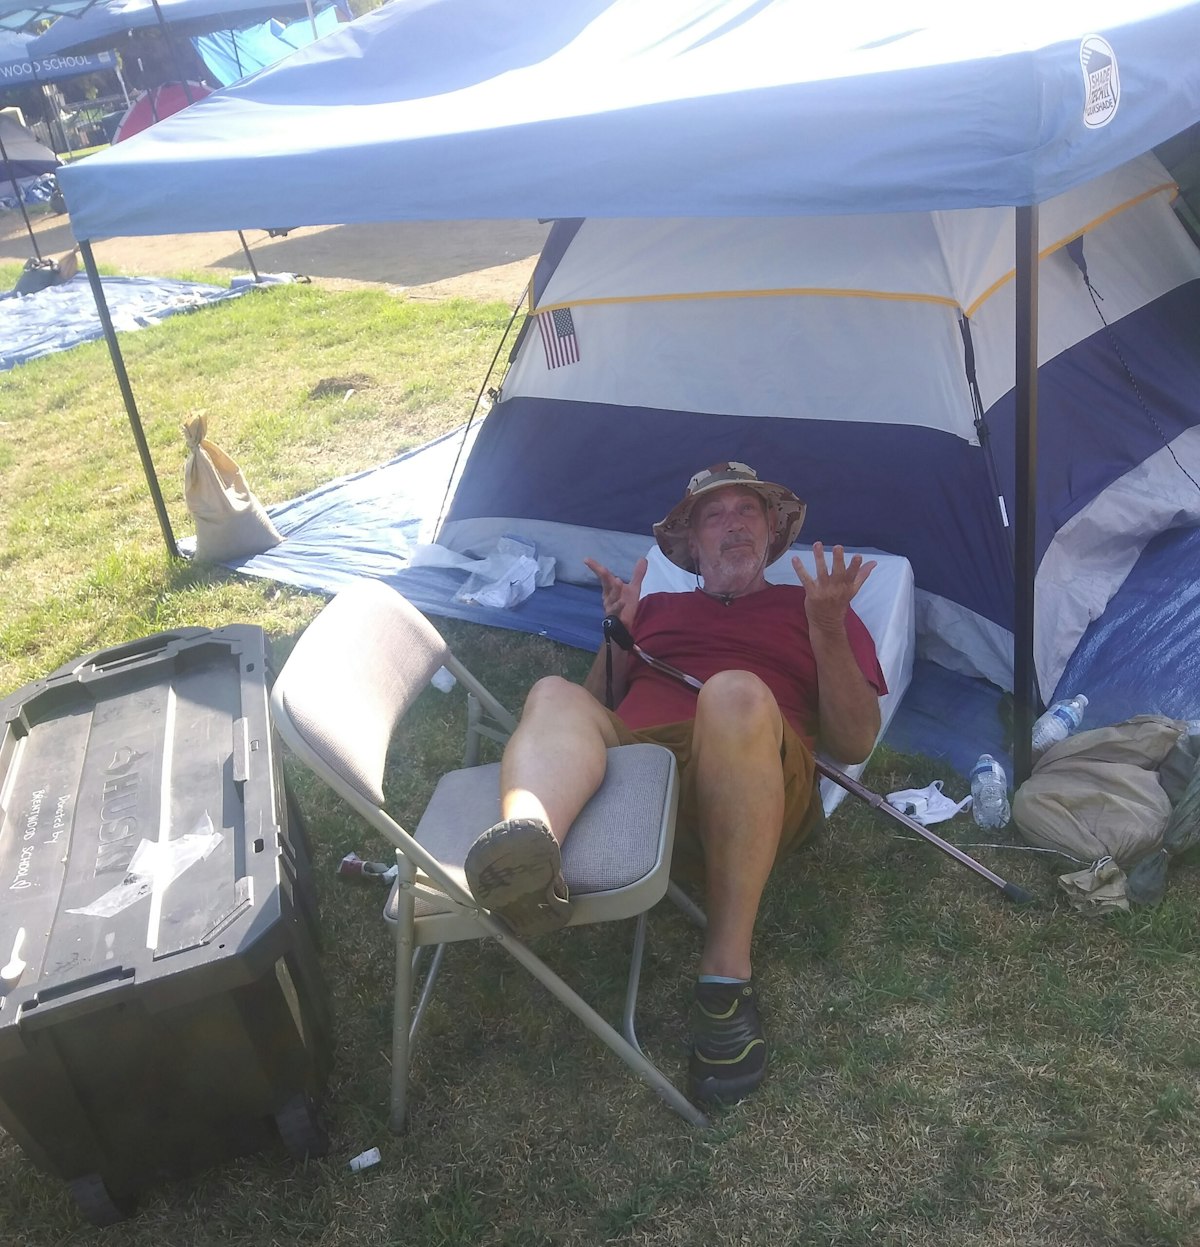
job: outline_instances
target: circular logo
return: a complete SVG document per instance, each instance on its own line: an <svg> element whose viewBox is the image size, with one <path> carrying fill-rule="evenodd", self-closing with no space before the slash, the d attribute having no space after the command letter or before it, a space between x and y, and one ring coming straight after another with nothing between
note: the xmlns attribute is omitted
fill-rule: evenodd
<svg viewBox="0 0 1200 1247"><path fill-rule="evenodd" d="M1089 35L1082 40L1079 54L1084 83L1084 125L1092 130L1107 125L1116 114L1120 96L1120 83L1116 55L1107 40L1098 35Z"/></svg>

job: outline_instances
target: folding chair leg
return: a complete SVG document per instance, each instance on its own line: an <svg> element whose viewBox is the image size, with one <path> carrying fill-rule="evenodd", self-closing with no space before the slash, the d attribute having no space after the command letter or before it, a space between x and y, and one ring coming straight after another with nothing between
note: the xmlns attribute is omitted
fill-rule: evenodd
<svg viewBox="0 0 1200 1247"><path fill-rule="evenodd" d="M564 981L518 940L509 935L495 935L502 947L532 974L599 1039L603 1042L677 1113L694 1126L705 1127L709 1120L633 1045L594 1010Z"/></svg>
<svg viewBox="0 0 1200 1247"><path fill-rule="evenodd" d="M696 926L702 929L707 929L707 917L703 911L683 890L673 879L668 883L667 896Z"/></svg>
<svg viewBox="0 0 1200 1247"><path fill-rule="evenodd" d="M646 938L648 911L644 911L638 917L636 925L628 979L623 1020L623 1031L627 1040L640 1054L642 1050L636 1034L636 1009Z"/></svg>
<svg viewBox="0 0 1200 1247"><path fill-rule="evenodd" d="M415 868L401 852L396 853L399 875L395 936L396 972L392 1035L392 1073L390 1129L397 1134L403 1131L407 1107L409 1066L411 1053L411 1021L414 972L413 958L415 897L411 885L415 876Z"/></svg>
<svg viewBox="0 0 1200 1247"><path fill-rule="evenodd" d="M446 948L446 944L440 944L434 947L431 963L423 981L419 997L412 1013L412 1019L409 1031L410 1057L416 1043L417 1032L433 992L440 971ZM427 950L423 947L418 949L412 959L412 968L415 976L422 954Z"/></svg>

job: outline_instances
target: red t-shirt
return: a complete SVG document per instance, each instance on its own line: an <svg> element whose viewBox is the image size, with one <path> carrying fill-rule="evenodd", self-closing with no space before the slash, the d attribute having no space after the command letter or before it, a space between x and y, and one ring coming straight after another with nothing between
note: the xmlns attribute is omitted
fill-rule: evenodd
<svg viewBox="0 0 1200 1247"><path fill-rule="evenodd" d="M805 589L798 585L773 585L729 603L700 591L653 593L640 600L631 629L636 643L649 654L703 681L723 670L748 670L762 679L774 695L782 713L811 748L817 734L818 678L804 603ZM695 715L696 691L675 678L652 668L631 652L628 661L628 690L617 708L618 716L633 730L690 719ZM846 628L851 649L864 676L880 697L888 691L871 636L853 609L847 611Z"/></svg>

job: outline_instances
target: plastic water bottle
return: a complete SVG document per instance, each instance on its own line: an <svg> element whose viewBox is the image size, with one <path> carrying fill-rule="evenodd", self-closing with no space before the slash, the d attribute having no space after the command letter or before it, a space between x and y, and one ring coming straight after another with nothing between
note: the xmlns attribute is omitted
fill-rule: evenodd
<svg viewBox="0 0 1200 1247"><path fill-rule="evenodd" d="M1081 694L1074 697L1055 702L1035 723L1032 734L1032 755L1035 760L1051 747L1078 729L1081 724L1088 701L1087 697Z"/></svg>
<svg viewBox="0 0 1200 1247"><path fill-rule="evenodd" d="M982 754L971 773L972 815L979 828L998 829L1005 827L1010 820L1011 814L1007 791L1007 778L1003 768L990 754Z"/></svg>

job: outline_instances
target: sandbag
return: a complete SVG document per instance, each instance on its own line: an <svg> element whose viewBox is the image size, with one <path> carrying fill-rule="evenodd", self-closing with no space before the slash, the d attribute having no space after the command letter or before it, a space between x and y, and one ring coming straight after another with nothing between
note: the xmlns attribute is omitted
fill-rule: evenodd
<svg viewBox="0 0 1200 1247"><path fill-rule="evenodd" d="M278 544L282 538L259 501L249 488L237 463L219 447L206 438L207 419L201 415L188 419L182 427L189 451L185 466L184 492L186 505L196 524L196 556L198 560L219 562L243 558L266 550Z"/></svg>
<svg viewBox="0 0 1200 1247"><path fill-rule="evenodd" d="M1163 716L1143 715L1111 726L1075 734L1053 746L1039 759L1029 779L1018 789L1013 802L1013 817L1025 839L1039 847L1055 849L1085 864L1111 856L1123 869L1159 848L1171 811L1171 803L1156 772L1177 744L1186 724Z"/></svg>

